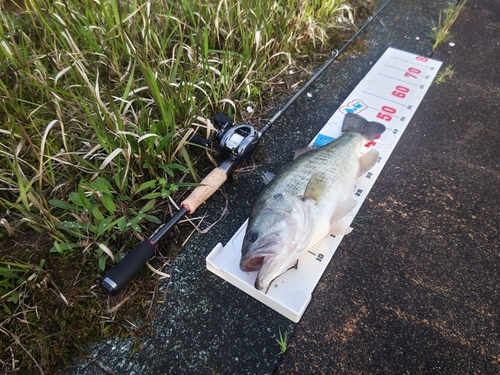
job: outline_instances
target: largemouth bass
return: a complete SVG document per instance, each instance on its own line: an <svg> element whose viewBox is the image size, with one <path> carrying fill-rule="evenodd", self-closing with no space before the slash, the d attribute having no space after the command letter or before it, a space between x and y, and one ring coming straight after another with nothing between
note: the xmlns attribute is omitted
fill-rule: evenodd
<svg viewBox="0 0 500 375"><path fill-rule="evenodd" d="M374 166L379 156L378 151L372 149L359 159L359 153L365 143L373 141L385 131L385 126L376 122L369 122L357 114L346 114L342 127L343 135L324 146L305 153L283 168L270 183L261 191L252 208L242 247L240 269L246 272L259 271L255 283L257 289L267 292L273 280L297 264L299 258L309 249L328 234L341 235L347 234L353 229L341 221L356 205L353 195L356 178Z"/></svg>

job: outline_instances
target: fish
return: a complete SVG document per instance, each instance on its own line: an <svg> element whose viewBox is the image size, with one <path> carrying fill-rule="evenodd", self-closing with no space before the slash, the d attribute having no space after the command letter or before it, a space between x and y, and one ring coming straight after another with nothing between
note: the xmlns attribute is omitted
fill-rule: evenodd
<svg viewBox="0 0 500 375"><path fill-rule="evenodd" d="M242 245L239 267L244 272L258 271L254 285L256 289L267 293L272 282L281 275L298 264L298 260L304 253L329 234L342 235L349 234L353 230L341 219L349 214L356 205L356 201L353 197L356 179L374 166L380 154L374 148L359 157L360 151L365 144L373 141L385 131L385 126L377 122L370 122L358 114L349 113L344 116L341 136L324 146L305 152L279 171L269 184L264 187L254 202L250 212L249 219Z"/></svg>

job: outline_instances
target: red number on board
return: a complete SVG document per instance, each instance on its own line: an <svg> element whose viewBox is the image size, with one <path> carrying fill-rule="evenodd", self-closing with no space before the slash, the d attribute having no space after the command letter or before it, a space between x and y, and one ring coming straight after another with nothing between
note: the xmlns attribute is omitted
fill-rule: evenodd
<svg viewBox="0 0 500 375"><path fill-rule="evenodd" d="M386 121L390 121L392 120L392 116L389 115L394 114L396 113L396 109L393 108L388 106L382 106L381 108L381 112L378 112L376 116L378 118Z"/></svg>
<svg viewBox="0 0 500 375"><path fill-rule="evenodd" d="M365 144L365 147L375 146L376 144L375 140L377 140L381 138L381 135L380 135L376 137L374 141L369 142Z"/></svg>
<svg viewBox="0 0 500 375"><path fill-rule="evenodd" d="M392 108L393 107L384 106L380 109L383 111L387 113L394 114L396 113L396 109Z"/></svg>
<svg viewBox="0 0 500 375"><path fill-rule="evenodd" d="M397 97L400 98L405 98L407 93L409 92L409 89L403 86L396 86L396 90L392 92L392 95Z"/></svg>
<svg viewBox="0 0 500 375"><path fill-rule="evenodd" d="M421 73L421 70L420 70L416 68L410 67L406 73L403 75L406 77L417 78L417 74Z"/></svg>
<svg viewBox="0 0 500 375"><path fill-rule="evenodd" d="M392 120L392 116L389 115L385 113L379 112L378 112L376 116L378 118L386 121L390 121Z"/></svg>

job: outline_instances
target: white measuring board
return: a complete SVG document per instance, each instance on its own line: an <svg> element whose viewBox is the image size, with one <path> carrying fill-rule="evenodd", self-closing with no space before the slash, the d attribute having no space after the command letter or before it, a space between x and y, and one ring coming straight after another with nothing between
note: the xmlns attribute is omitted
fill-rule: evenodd
<svg viewBox="0 0 500 375"><path fill-rule="evenodd" d="M385 125L387 129L380 138L364 146L363 153L375 147L380 153L379 162L368 172L356 180L356 185L353 190L353 198L359 202L345 220L351 223L362 204L432 82L442 63L438 61L388 47L386 51L333 115L313 140L310 145L321 146L340 136L344 115L348 113L356 113L371 121L377 121ZM257 272L244 272L239 269L242 243L247 225L248 219L226 245L218 244L206 258L207 268L214 273L293 321L298 323L310 301L313 291L344 236L328 236L299 259L297 269L291 269L273 281L267 294L254 288ZM355 228L348 236L356 236Z"/></svg>

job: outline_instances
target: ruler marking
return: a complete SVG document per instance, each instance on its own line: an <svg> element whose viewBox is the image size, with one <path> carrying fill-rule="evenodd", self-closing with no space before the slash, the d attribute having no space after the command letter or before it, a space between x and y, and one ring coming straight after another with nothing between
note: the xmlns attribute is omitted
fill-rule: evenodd
<svg viewBox="0 0 500 375"><path fill-rule="evenodd" d="M385 74L380 73L376 73L381 76L382 76L395 80L411 85L419 87L418 86L420 85L417 83L412 83L407 80L402 79L393 77Z"/></svg>
<svg viewBox="0 0 500 375"><path fill-rule="evenodd" d="M369 105L368 109L375 111L376 113L381 112L381 110L374 107L370 107ZM391 117L399 119L401 116L396 115L394 114L390 114ZM383 111L382 111L382 112L386 113Z"/></svg>
<svg viewBox="0 0 500 375"><path fill-rule="evenodd" d="M428 69L429 66L428 65L424 65L420 63L418 63L414 61L409 61L404 59L391 56L391 59L398 60L412 65L413 66L417 66L422 67Z"/></svg>
<svg viewBox="0 0 500 375"><path fill-rule="evenodd" d="M369 110L375 112L374 118L375 116L376 118L376 114L380 112L386 113L388 112L381 108L385 106L383 105L382 105L378 107L372 106L367 106L367 109L365 110ZM391 117L399 119L401 116L392 113L388 113ZM408 109L407 107L406 109ZM385 101L384 102L385 104Z"/></svg>
<svg viewBox="0 0 500 375"><path fill-rule="evenodd" d="M404 107L408 106L405 104L407 103L402 103L391 100L379 95L365 91L363 91L363 93L368 94L373 96L384 100Z"/></svg>
<svg viewBox="0 0 500 375"><path fill-rule="evenodd" d="M392 69L400 71L407 73L408 73L408 68L406 69L399 68L391 66L386 64L385 66ZM422 72L421 70L420 73L416 73L410 72L411 74L416 76L420 78L425 76L421 74Z"/></svg>

